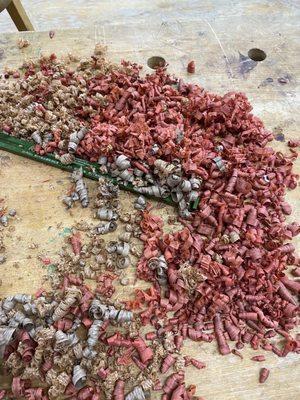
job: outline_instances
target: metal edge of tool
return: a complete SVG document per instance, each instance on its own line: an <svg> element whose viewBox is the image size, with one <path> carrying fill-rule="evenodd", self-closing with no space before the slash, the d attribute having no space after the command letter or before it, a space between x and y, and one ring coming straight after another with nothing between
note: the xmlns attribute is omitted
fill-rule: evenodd
<svg viewBox="0 0 300 400"><path fill-rule="evenodd" d="M79 158L75 158L73 163L66 165L57 160L53 154L49 153L45 155L40 155L35 152L33 148L35 143L17 138L0 131L0 149L4 150L17 155L24 157L64 170L72 172L77 168L82 168L83 174L86 177L93 180L99 180L100 176L109 179L114 183L118 185L121 189L132 192L140 196L140 193L130 184L125 185L119 182L108 174L99 173L99 164ZM146 195L146 197L161 201L169 205L176 206L176 203L172 200L170 196L166 198L160 198L153 196ZM198 207L200 199L199 198L190 204L189 208L195 211Z"/></svg>

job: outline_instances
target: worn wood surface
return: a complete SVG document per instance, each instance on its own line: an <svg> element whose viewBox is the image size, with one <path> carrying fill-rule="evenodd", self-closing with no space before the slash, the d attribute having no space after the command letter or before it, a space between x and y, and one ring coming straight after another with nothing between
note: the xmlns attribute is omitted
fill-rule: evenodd
<svg viewBox="0 0 300 400"><path fill-rule="evenodd" d="M145 66L145 72L151 72L146 65L148 57L155 55L163 56L169 64L169 70L186 79L200 84L210 90L221 93L231 90L245 91L254 106L254 112L264 120L267 127L277 133L277 139L272 144L276 149L287 152L287 139L300 137L297 131L299 120L297 109L299 105L297 80L299 76L299 65L296 60L299 53L299 46L297 38L297 15L288 2L251 2L242 9L212 16L209 5L206 12L200 15L196 11L195 2L191 2L193 7L187 18L185 14L163 13L159 11L140 16L139 20L128 18L127 23L98 23L90 29L63 31L57 31L54 39L50 40L47 32L0 35L0 46L1 66L19 66L23 58L36 57L43 53L54 52L61 54L71 52L81 56L90 55L96 42L102 42L108 46L108 56L115 62L123 58L133 60ZM41 285L43 276L50 272L37 257L41 255L55 261L61 245L71 226L81 219L90 218L91 211L77 208L70 213L62 206L60 199L69 187L68 174L0 151L0 197L4 197L9 207L17 208L19 220L12 223L13 228L6 241L8 261L1 268L3 284L0 288L0 296L21 292L32 293ZM284 360L266 352L266 363L254 363L250 359L255 353L249 348L243 349L244 361L233 355L220 357L214 344L200 344L188 342L183 351L207 363L208 367L200 371L188 367L186 382L198 384L197 394L208 400L244 400L249 399L280 400L295 400L300 398L299 376L300 372L299 356L289 354ZM294 208L292 219L300 220L299 193L299 189L288 193L287 198ZM246 57L249 49L255 47L265 50L267 57L263 62L254 63ZM258 385L258 372L263 365L272 371L265 385ZM23 36L31 41L31 46L20 51L16 46L17 38ZM192 59L196 61L196 74L188 76L185 65ZM142 283L134 281L134 265L129 272L131 283L126 289L127 293ZM126 208L130 208L134 196L123 192L122 197ZM159 211L165 218L173 210L165 207ZM92 193L96 185L93 181L88 184ZM30 249L32 243L38 243L38 249ZM300 173L299 160L294 168ZM279 78L285 78L286 84L280 83ZM295 242L299 250L300 244L299 237Z"/></svg>

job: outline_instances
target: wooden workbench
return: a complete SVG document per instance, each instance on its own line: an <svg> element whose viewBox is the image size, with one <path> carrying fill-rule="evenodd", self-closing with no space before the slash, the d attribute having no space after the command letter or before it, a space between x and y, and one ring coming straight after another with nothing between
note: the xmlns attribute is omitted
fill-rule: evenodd
<svg viewBox="0 0 300 400"><path fill-rule="evenodd" d="M19 66L24 58L37 57L44 53L55 52L60 55L70 52L79 56L88 56L93 50L95 43L100 42L108 45L108 57L117 62L123 58L135 61L145 66L145 72L151 72L146 65L148 57L156 55L164 57L169 64L169 71L186 79L203 85L206 89L220 93L233 90L246 92L254 107L254 112L264 120L267 127L276 132L278 140L272 144L276 149L287 152L287 139L297 138L299 121L297 110L297 75L299 78L299 64L296 59L297 55L298 38L294 30L297 25L297 15L290 12L289 1L280 1L257 3L232 10L226 15L211 14L210 8L201 16L190 12L188 20L184 15L168 15L157 12L152 15L144 15L137 21L129 18L126 25L120 22L97 24L90 29L63 31L56 31L55 37L51 41L47 32L0 35L0 52L1 66ZM0 296L21 292L32 293L41 286L44 274L51 273L51 268L45 267L39 258L48 257L54 262L62 243L76 221L90 218L91 211L77 207L71 212L65 210L60 200L69 187L69 174L4 152L0 151L0 198L4 197L9 208L17 208L19 220L12 222L7 241L7 262L1 266L1 278L3 283L0 289ZM249 358L257 353L248 348L243 350L244 361L233 355L223 357L218 354L215 344L201 344L188 342L184 351L207 363L208 367L204 370L188 369L186 376L187 383L195 383L198 388L197 393L207 400L295 400L300 398L300 367L299 356L291 354L282 359L266 352L266 361L263 365L272 370L268 381L262 385L258 384L258 374L262 364L253 362ZM300 220L299 189L288 193L287 199L293 206L293 219ZM249 49L254 47L264 50L267 56L264 61L255 63L246 57ZM31 43L30 47L20 50L16 46L18 37L26 37ZM192 58L196 63L196 74L187 77L186 65ZM133 281L134 268L130 269L131 284L126 290L126 294L142 283ZM133 195L122 193L125 207L131 208ZM157 210L165 217L174 211L165 206L163 210ZM92 194L97 183L88 182ZM295 242L299 249L300 243L299 237ZM299 160L295 168L300 171ZM125 288L121 288L121 296L125 293Z"/></svg>

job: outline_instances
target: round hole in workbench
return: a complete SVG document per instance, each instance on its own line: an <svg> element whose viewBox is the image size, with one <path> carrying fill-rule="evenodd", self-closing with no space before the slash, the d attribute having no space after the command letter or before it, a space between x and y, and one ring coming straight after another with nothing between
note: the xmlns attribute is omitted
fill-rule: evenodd
<svg viewBox="0 0 300 400"><path fill-rule="evenodd" d="M263 61L266 57L267 56L266 53L262 50L257 48L253 48L248 51L248 57L254 61L258 61L256 62Z"/></svg>
<svg viewBox="0 0 300 400"><path fill-rule="evenodd" d="M151 56L147 61L147 63L148 67L152 69L156 69L160 67L164 67L166 65L166 61L163 57L159 56Z"/></svg>

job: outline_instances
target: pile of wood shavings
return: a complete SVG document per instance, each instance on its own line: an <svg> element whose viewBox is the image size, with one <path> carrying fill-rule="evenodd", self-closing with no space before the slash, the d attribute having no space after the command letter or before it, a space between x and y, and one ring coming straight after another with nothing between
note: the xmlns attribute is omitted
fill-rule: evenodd
<svg viewBox="0 0 300 400"><path fill-rule="evenodd" d="M235 353L248 342L254 349L262 348L284 357L290 352L299 352L299 338L292 335L292 329L297 326L299 282L285 276L287 265L295 265L295 275L299 264L292 243L285 243L299 233L299 224L285 224L285 215L291 214L291 208L284 200L285 189L295 189L297 176L292 173L292 163L298 153L293 149L290 156L284 156L265 145L273 138L259 119L251 115L251 105L242 93L230 93L220 96L206 92L199 86L186 84L161 69L143 79L140 75L140 66L124 62L122 67L98 71L94 64L95 56L87 63L84 78L80 76L81 67L74 72L67 71L53 56L38 63L27 65L25 77L16 81L14 91L17 95L10 110L15 112L14 118L1 112L2 129L11 134L35 139L37 153L54 152L66 162L71 162L74 155L99 162L101 172L110 172L122 182L133 182L143 194L170 195L178 203L180 220L185 226L180 232L163 235L163 221L148 209L141 211L140 238L144 243L144 251L138 263L138 276L154 284L148 291L137 291L135 302L128 303L143 325L152 325L154 330L144 337L154 344L128 339L130 334L112 339L122 348L133 346L138 355L127 355L141 370L147 372L154 358L155 342L162 345L167 354L161 365L163 372L175 365L175 371L163 385L164 399L193 398L195 388L185 389L183 366L191 363L201 368L201 363L187 358L176 364L172 352L179 352L184 340L207 341L216 340L221 354ZM88 272L100 280L100 298L105 295L105 284L112 291L111 276L100 277L92 271ZM199 209L193 213L188 210L188 203L195 194L200 197ZM124 385L118 381L112 395L116 400L124 398ZM149 382L133 393L129 393L125 399L140 399ZM114 206L108 205L108 210L101 210L99 214L111 220L108 216L113 216ZM284 338L282 349L271 340L279 334ZM99 390L95 387L96 393L87 388L83 395L92 398ZM269 373L263 367L260 381L264 382ZM62 267L55 286L60 286L64 271ZM62 102L64 107L56 113L54 104ZM83 283L77 278L70 283L79 287ZM22 106L20 92L26 96L26 105ZM236 349L230 349L229 340L234 341ZM10 104L11 92L5 99ZM27 111L31 117L23 119ZM3 95L9 92L4 86ZM67 263L72 269L72 260ZM74 87L81 91L79 96Z"/></svg>
<svg viewBox="0 0 300 400"><path fill-rule="evenodd" d="M141 218L140 211L130 214L123 211L118 199L118 188L105 181L100 181L95 207L113 207L118 214L119 236L116 242L105 241L99 231L99 225L82 223L78 224L60 253L60 261L56 264L54 273L47 278L51 284L52 289L47 291L41 287L33 296L20 294L4 298L0 304L0 351L6 373L13 376L11 389L0 391L1 395L7 398L25 397L27 399L56 399L63 395L73 399L101 399L104 394L107 399L124 399L125 391L127 399L142 399L149 394L152 388L160 389L159 370L164 359L168 354L168 335L163 335L160 341L152 339L149 347L141 333L141 320L138 313L133 312L140 305L132 306L132 301L117 301L111 299L115 291L113 282L124 277L124 266L120 261L125 257L134 259L138 253L137 248L141 232L139 226ZM183 358L179 353L174 355L175 370L181 370L184 362ZM96 284L94 290L86 284L86 280L93 280ZM42 383L41 387L32 386L33 381ZM110 250L116 243L117 247L115 251Z"/></svg>
<svg viewBox="0 0 300 400"><path fill-rule="evenodd" d="M118 67L106 61L103 55L105 49L101 46L96 46L94 54L91 59L83 59L79 62L75 56L70 55L59 61L54 54L45 56L36 61L25 61L19 71L15 71L7 69L1 78L0 85L0 120L1 130L19 137L29 138L36 130L41 135L44 143L51 140L58 135L62 139L78 128L78 113L79 109L93 117L97 114L91 105L97 103L101 105L104 101L103 96L90 94L88 90L88 82L98 75L105 74L109 71L118 70ZM70 66L77 62L75 69Z"/></svg>

